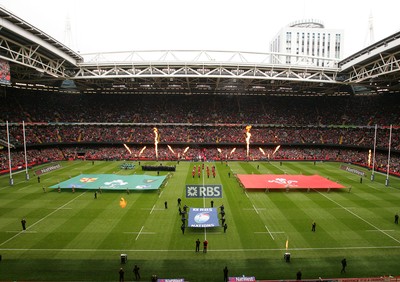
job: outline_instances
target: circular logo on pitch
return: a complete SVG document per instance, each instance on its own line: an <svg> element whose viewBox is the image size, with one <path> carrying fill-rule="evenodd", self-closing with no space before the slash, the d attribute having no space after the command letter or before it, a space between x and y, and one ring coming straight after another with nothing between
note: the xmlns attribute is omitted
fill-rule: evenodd
<svg viewBox="0 0 400 282"><path fill-rule="evenodd" d="M201 212L203 213L198 213L194 218L195 222L201 224L199 223L204 223L208 221L210 218L210 214L206 212Z"/></svg>

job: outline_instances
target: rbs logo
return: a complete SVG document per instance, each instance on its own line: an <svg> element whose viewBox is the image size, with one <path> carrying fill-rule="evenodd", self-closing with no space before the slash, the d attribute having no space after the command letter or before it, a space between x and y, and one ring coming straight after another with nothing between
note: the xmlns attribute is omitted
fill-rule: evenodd
<svg viewBox="0 0 400 282"><path fill-rule="evenodd" d="M206 186L200 185L186 185L186 198L222 198L222 185L215 185L211 184L209 185L204 185Z"/></svg>

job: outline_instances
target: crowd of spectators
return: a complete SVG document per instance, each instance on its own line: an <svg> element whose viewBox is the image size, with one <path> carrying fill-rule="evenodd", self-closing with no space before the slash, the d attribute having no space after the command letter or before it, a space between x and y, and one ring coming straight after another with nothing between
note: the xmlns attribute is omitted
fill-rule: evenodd
<svg viewBox="0 0 400 282"><path fill-rule="evenodd" d="M19 122L97 122L150 123L204 123L267 124L275 124L290 126L325 125L354 125L358 126L400 124L399 107L400 98L398 94L392 94L364 97L355 96L351 97L324 96L320 97L300 97L252 96L238 95L234 96L198 95L80 95L53 93L39 93L19 92L0 96L0 121Z"/></svg>
<svg viewBox="0 0 400 282"><path fill-rule="evenodd" d="M391 148L393 152L391 170L398 172L400 144L400 95L395 94L363 97L280 97L268 96L160 95L73 95L54 93L39 93L19 92L0 96L0 139L4 141L7 137L5 121L10 123L9 129L10 143L18 148L12 150L13 164L19 165L24 163L23 147L24 137L21 122L25 121L25 140L28 147L27 157L30 163L38 163L51 160L84 158L85 159L156 159L153 145L155 141L154 127L158 128L158 140L160 149L158 155L159 159L204 159L208 160L233 159L245 160L274 159L303 159L334 160L366 164L366 155L373 147L375 136L374 124L378 125L376 145L383 156L387 155L389 144L389 125L394 125L391 138ZM246 150L245 127L251 124L250 151ZM6 150L0 150L1 170L8 167ZM126 144L136 149L136 153L129 154L122 144ZM385 157L381 157L379 167L386 167ZM283 147L274 154L272 150L278 145ZM170 145L176 148L175 154L165 145ZM187 146L191 148L185 155L183 151ZM148 146L139 156L139 151ZM233 154L229 151L238 148Z"/></svg>
<svg viewBox="0 0 400 282"><path fill-rule="evenodd" d="M25 130L25 139L27 145L40 144L62 144L85 143L119 143L148 144L154 143L154 125L124 125L94 125L26 125ZM332 145L368 147L373 147L375 136L375 128L371 128L311 127L263 127L255 125L250 131L250 142L257 145L274 144L287 144ZM208 144L212 145L225 144L244 144L246 139L244 126L205 126L183 125L162 125L158 127L159 142L163 144ZM378 128L376 138L376 147L385 149L389 147L389 128ZM16 145L24 145L22 126L10 126L10 143ZM391 146L392 150L400 150L400 128L392 129ZM4 127L0 135L6 136Z"/></svg>

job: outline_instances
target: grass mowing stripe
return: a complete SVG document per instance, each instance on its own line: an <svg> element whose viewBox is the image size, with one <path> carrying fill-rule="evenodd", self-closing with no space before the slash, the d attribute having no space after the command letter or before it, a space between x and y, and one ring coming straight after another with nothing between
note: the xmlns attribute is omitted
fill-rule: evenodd
<svg viewBox="0 0 400 282"><path fill-rule="evenodd" d="M84 195L85 192L72 199L68 202L62 206L58 208L44 217L27 227L26 230L30 229L31 228L42 221L55 213L63 208L83 195ZM0 247L12 240L16 237L25 232L23 230L21 231L7 240L0 244Z"/></svg>
<svg viewBox="0 0 400 282"><path fill-rule="evenodd" d="M355 216L369 225L378 231L379 231L385 235L392 239L400 244L400 240L398 240L389 234L385 232L386 231L380 229L371 223L364 219L358 215L340 204L334 200L330 198L318 191L317 192L326 198L342 208L348 212Z"/></svg>
<svg viewBox="0 0 400 282"><path fill-rule="evenodd" d="M202 162L182 162L176 165L176 169L166 186L158 194L154 192L133 192L128 195L124 192L106 191L95 201L89 192L63 210L48 218L35 228L37 234L25 234L2 246L8 249L0 249L3 259L0 265L0 272L3 280L68 281L114 281L121 266L129 270L132 263L140 265L143 278L155 273L160 277L181 277L189 281L218 281L223 267L227 264L233 277L248 274L261 279L292 279L298 269L302 268L304 278L315 279L322 274L326 277L338 277L340 273L340 258L347 257L349 262L349 272L339 277L378 277L387 273L398 274L400 245L387 236L382 236L379 230L367 232L371 227L340 206L312 191L272 191L268 193L242 190L235 177L228 178L228 172L241 174L282 173L282 169L291 174L318 174L352 187L352 191L332 191L324 194L360 216L394 237L398 238L398 227L392 220L394 213L398 211L399 189L391 188L399 186L400 179L390 178L391 189L384 189L384 176L377 174L374 182L365 181L360 185L358 176L353 176L339 169L340 163L282 162L282 166L277 162L204 162L205 166L217 165L217 178L191 178L193 164L197 166ZM0 177L0 187L8 187L0 192L0 243L15 234L8 234L3 230L19 230L19 218L27 216L29 222L35 222L77 195L49 190L47 194L42 192L41 185L48 187L74 173L157 174L140 170L120 171L120 165L124 162L110 161L99 162L78 161L63 163L63 169L42 175L40 184L36 184L36 178L26 182L23 172L15 176L15 181L20 183L10 190L7 177ZM204 236L204 229L189 228L182 234L176 199L182 197L182 205L186 204L190 207L209 206L211 199L185 197L185 184L192 185L222 184L223 198L213 198L216 208L224 203L228 228L227 233L221 232L221 227L205 230L210 249L208 254L195 254L195 240ZM290 238L289 249L294 257L290 264L283 263L286 238ZM131 257L126 265L120 265L120 253L128 253ZM122 210L118 204L121 196L127 199L128 205ZM317 233L311 233L311 218L317 221ZM142 164L156 165L160 162L143 161ZM168 209L164 209L164 201L168 201ZM21 264L25 271L21 275ZM19 190L27 185L31 187ZM267 269L259 265L268 265ZM141 230L139 238L135 239Z"/></svg>

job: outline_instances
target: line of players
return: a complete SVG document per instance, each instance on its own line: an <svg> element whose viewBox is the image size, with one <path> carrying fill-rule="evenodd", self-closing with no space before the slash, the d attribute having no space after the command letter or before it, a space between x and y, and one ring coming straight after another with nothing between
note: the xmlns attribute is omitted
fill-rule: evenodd
<svg viewBox="0 0 400 282"><path fill-rule="evenodd" d="M201 176L201 171L204 170L204 162L201 166L200 163L197 167L195 164L192 170L192 178L195 178L196 174L196 170L197 172L198 178L202 177ZM211 169L211 172L214 179L216 176L216 172L214 164ZM206 167L207 178L210 178L210 169L208 165Z"/></svg>

